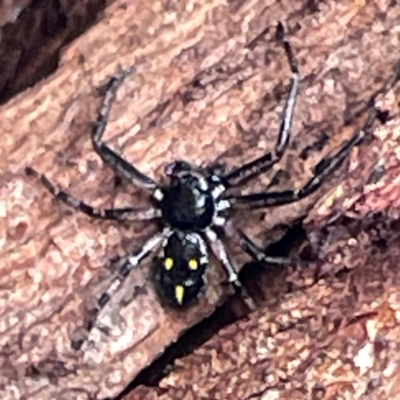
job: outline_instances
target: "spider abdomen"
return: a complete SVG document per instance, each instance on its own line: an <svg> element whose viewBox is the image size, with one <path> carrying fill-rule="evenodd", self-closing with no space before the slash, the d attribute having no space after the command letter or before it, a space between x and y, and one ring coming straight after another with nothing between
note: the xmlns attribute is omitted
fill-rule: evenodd
<svg viewBox="0 0 400 400"><path fill-rule="evenodd" d="M209 261L207 245L201 235L196 233L191 232L175 231L169 238L161 252L155 265L155 278L158 283L158 289L162 297L170 304L179 308L184 307L192 303L198 296L204 285L204 274Z"/></svg>

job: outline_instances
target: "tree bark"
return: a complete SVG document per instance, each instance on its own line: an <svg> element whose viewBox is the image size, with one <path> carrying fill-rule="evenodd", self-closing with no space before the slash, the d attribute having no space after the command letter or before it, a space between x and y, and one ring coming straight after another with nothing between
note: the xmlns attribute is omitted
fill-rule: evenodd
<svg viewBox="0 0 400 400"><path fill-rule="evenodd" d="M315 246L319 258L305 267L289 268L285 273L285 283L290 290L275 292L276 298L244 320L226 327L191 354L175 361L171 372L158 383L157 388L137 386L123 399L130 400L141 400L181 398L186 399L266 399L303 400L314 399L375 400L400 399L400 362L399 349L400 322L398 312L400 305L400 287L398 251L400 243L399 227L400 191L399 177L400 165L397 152L400 135L400 117L398 108L400 90L398 86L385 101L385 106L395 115L386 125L376 130L375 156L379 156L379 167L376 161L373 173L369 177L363 163L373 163L362 150L354 153L347 177L322 198L307 218L308 244ZM270 286L286 287L277 278ZM368 154L374 155L371 146Z"/></svg>
<svg viewBox="0 0 400 400"><path fill-rule="evenodd" d="M283 50L273 37L277 21L283 21L300 65L302 81L293 124L291 145L279 167L287 171L276 188L300 187L312 174L313 168L322 157L333 152L363 124L369 99L392 74L400 46L398 28L400 8L388 0L361 2L258 1L134 2L117 1L108 7L104 19L68 47L55 74L11 100L0 109L3 143L0 152L0 226L1 242L0 255L0 391L3 399L82 399L114 397L145 367L188 328L212 313L229 291L220 285L225 276L215 264L209 270L210 286L199 304L183 313L175 313L163 307L153 289L146 264L131 273L120 293L96 320L96 324L82 350L72 349L71 342L84 328L90 306L113 276L103 268L111 257L137 249L155 227L139 224L120 226L110 222L94 221L53 201L43 187L23 174L29 164L75 196L99 207L145 204L147 198L126 182L116 188L113 173L101 163L89 144L91 124L101 103L96 89L123 68L135 65L136 71L120 90L107 130L106 141L142 171L159 180L166 162L182 158L196 164L208 164L216 160L226 162L230 168L274 149L290 73ZM282 305L274 311L265 306L251 317L252 339L263 330L265 340L274 340L274 349L262 369L266 373L239 398L253 398L272 388L285 398L296 398L299 389L314 390L313 383L301 387L312 372L303 366L313 359L293 349L297 338L310 347L309 355L315 355L320 342L301 321L330 313L325 299L337 296L347 305L343 288L349 278L331 278L298 291L294 301L291 293L283 295ZM263 246L282 235L283 227L313 210L309 221L310 233L315 223L317 233L332 217L329 197L315 209L314 204L326 193L338 196L336 213L348 212L346 201L361 192L375 168L374 158L396 164L396 127L391 125L387 131L355 151L350 162L316 194L300 202L261 213L237 214L234 220ZM368 296L369 312L384 303L393 308L396 304L387 293L395 293L394 279L387 291L380 291L377 304ZM190 388L192 398L207 398L207 376L197 374L198 383ZM338 328L334 319L335 336L333 349L345 350L341 338L354 334L347 326ZM352 303L346 321L364 312L362 295ZM329 246L321 247L320 256L331 255L330 246L341 237L328 235ZM329 137L321 151L304 152L320 141L322 133ZM398 98L383 105L398 119ZM262 177L249 188L259 192L269 181ZM231 246L239 266L248 259ZM329 393L342 393L328 378ZM245 371L252 369L250 353L246 355ZM174 397L178 396L173 385L163 384ZM324 379L316 365L314 382ZM248 337L246 323L235 327ZM371 271L381 258L368 259ZM367 321L380 322L381 310ZM110 328L107 335L97 327L104 323ZM283 334L285 323L295 327ZM351 175L342 182L345 168ZM348 184L355 177L358 187ZM296 368L289 365L296 355ZM320 235L312 242L320 245ZM292 388L284 383L292 378ZM327 324L326 336L332 332ZM311 306L308 299L317 299Z"/></svg>

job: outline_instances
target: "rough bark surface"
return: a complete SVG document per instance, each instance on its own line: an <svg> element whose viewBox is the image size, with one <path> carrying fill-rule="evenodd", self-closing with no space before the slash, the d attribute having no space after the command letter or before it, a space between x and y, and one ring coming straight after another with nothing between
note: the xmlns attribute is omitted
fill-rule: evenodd
<svg viewBox="0 0 400 400"><path fill-rule="evenodd" d="M396 117L377 133L380 154L385 174L372 182L365 173L360 175L360 164L366 161L361 152L354 156L348 178L335 188L330 196L326 196L309 217L309 236L319 252L320 262L309 264L306 269L287 270L286 280L291 286L290 293L283 294L277 304L265 307L250 315L248 319L227 327L192 354L175 362L168 376L160 382L157 389L138 387L126 396L126 400L175 399L205 399L226 400L249 399L388 400L400 399L400 341L400 307L399 244L400 208L399 159L396 153L400 136L399 88L395 99L391 99L389 109L396 111ZM328 215L336 220L333 224L321 226L319 217ZM337 212L339 203L343 212L339 218ZM355 179L363 184L354 185Z"/></svg>
<svg viewBox="0 0 400 400"><path fill-rule="evenodd" d="M120 68L134 64L137 70L121 89L111 117L106 140L144 172L160 179L165 162L181 158L204 165L217 159L231 166L273 150L290 72L282 50L274 39L274 28L279 19L289 28L290 39L300 63L302 80L290 148L280 166L289 173L280 180L278 188L298 187L311 176L313 168L322 157L338 148L361 125L367 100L389 78L398 56L400 8L392 1L267 2L254 0L225 2L212 0L195 2L114 2L107 10L104 19L67 49L56 73L0 108L3 143L0 150L0 392L3 399L100 399L117 395L131 380L185 330L211 313L228 291L219 285L225 277L215 265L209 270L210 288L198 305L180 315L162 307L149 281L147 264L131 273L122 292L100 315L90 335L91 344L76 352L70 342L82 330L89 306L112 277L103 267L112 256L137 249L154 227L124 226L91 220L54 202L41 186L24 176L23 168L30 164L76 196L96 206L124 205L146 201L146 197L129 187L115 188L112 172L103 166L90 147L90 122L95 120L99 100L95 90ZM396 349L386 365L384 360L394 343L396 324L396 287L395 260L390 253L375 251L368 233L349 241L335 268L354 265L354 272L337 276L333 272L313 285L295 271L289 277L300 289L283 295L275 309L266 306L245 321L228 329L192 357L200 356L202 369L197 371L189 359L186 378L173 374L160 384L167 398L288 398L311 398L336 398L344 381L350 391L370 372L361 373L358 366L344 367L347 361L378 347L383 357L370 368L397 370ZM263 245L281 236L281 227L313 210L309 218L310 230L319 234L311 237L322 258L338 254L331 251L345 237L328 230L324 241L319 228L335 216L358 205L361 218L377 209L367 202L360 203L359 197L376 165L371 155L396 171L398 132L394 121L398 122L398 97L386 106L394 117L389 128L377 131L376 140L362 145L347 168L351 176L340 185L337 176L318 193L301 202L263 213L238 214L235 221ZM358 279L390 285L375 293L350 296L345 291ZM321 139L321 131L330 137L322 149L300 154ZM163 395L142 388L130 398L156 398ZM249 188L260 191L269 180L262 178ZM347 377L336 381L335 368L346 369ZM368 193L385 189L383 177ZM387 373L391 398L396 395L394 382ZM104 324L111 328L108 336L97 327ZM371 330L387 341L371 340ZM391 199L395 201L398 188L392 184ZM393 321L393 325L381 330L382 321ZM326 191L328 195L318 207L313 207ZM386 238L390 249L398 236ZM378 386L365 379L371 391ZM237 253L239 265L247 259ZM219 353L226 357L219 365ZM310 266L311 276L318 266ZM324 274L333 270L322 266Z"/></svg>

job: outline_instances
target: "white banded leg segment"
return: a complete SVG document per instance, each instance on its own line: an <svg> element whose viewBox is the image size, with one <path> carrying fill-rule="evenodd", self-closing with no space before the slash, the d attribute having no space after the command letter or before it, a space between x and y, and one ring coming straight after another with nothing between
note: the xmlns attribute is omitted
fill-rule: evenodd
<svg viewBox="0 0 400 400"><path fill-rule="evenodd" d="M230 260L227 254L225 247L223 243L218 237L216 233L212 229L207 229L205 232L214 253L217 258L220 262L224 268L227 274L228 278L228 282L232 284L239 290L241 294L243 299L250 310L256 310L257 306L254 301L243 286L239 280L236 270Z"/></svg>
<svg viewBox="0 0 400 400"><path fill-rule="evenodd" d="M111 298L119 289L125 279L133 269L139 265L141 261L157 249L160 245L164 243L172 233L170 229L166 228L161 232L156 234L149 239L142 247L139 252L133 255L128 257L126 262L121 268L119 272L119 276L114 279L107 291L102 294L99 299L98 302L99 307L102 308L106 305Z"/></svg>
<svg viewBox="0 0 400 400"><path fill-rule="evenodd" d="M224 245L217 235L214 231L208 228L205 232L208 239L211 247L215 255L222 265L227 273L228 281L235 284L240 286L240 282L239 282L237 273L230 260L228 256Z"/></svg>
<svg viewBox="0 0 400 400"><path fill-rule="evenodd" d="M212 191L212 195L215 200L217 200L221 195L223 193L226 191L226 187L222 184L217 185Z"/></svg>
<svg viewBox="0 0 400 400"><path fill-rule="evenodd" d="M226 223L227 218L226 217L223 213L225 211L229 208L230 208L230 202L227 200L220 200L215 202L215 208L216 212L213 218L213 225L218 226L224 226Z"/></svg>
<svg viewBox="0 0 400 400"><path fill-rule="evenodd" d="M292 74L289 93L282 116L278 142L276 149L276 153L280 159L286 149L290 138L290 133L293 117L295 105L299 89L300 79L300 75L297 60L293 52L293 50L285 34L283 25L279 22L277 29L277 36L282 42L291 70Z"/></svg>
<svg viewBox="0 0 400 400"><path fill-rule="evenodd" d="M106 129L111 108L115 100L117 92L127 76L136 71L133 66L126 70L122 70L119 75L110 79L108 83L101 88L103 96L103 102L92 132L92 141L93 147L97 154L102 158L103 162L112 167L117 173L126 178L139 187L150 190L156 189L159 186L148 176L139 171L135 166L131 164L101 140Z"/></svg>

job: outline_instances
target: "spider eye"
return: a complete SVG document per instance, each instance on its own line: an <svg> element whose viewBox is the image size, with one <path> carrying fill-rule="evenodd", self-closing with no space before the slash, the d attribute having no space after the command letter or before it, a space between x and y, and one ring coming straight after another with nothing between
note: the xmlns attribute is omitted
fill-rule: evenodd
<svg viewBox="0 0 400 400"><path fill-rule="evenodd" d="M172 269L174 265L174 261L173 258L169 257L168 257L164 259L164 266L166 270L170 270Z"/></svg>
<svg viewBox="0 0 400 400"><path fill-rule="evenodd" d="M194 270L192 271L196 271L198 269L199 265L197 260L193 258L191 259L190 259L188 263L189 269Z"/></svg>
<svg viewBox="0 0 400 400"><path fill-rule="evenodd" d="M183 285L176 285L175 288L175 298L178 304L181 305L183 304L183 300L185 291L185 289Z"/></svg>

